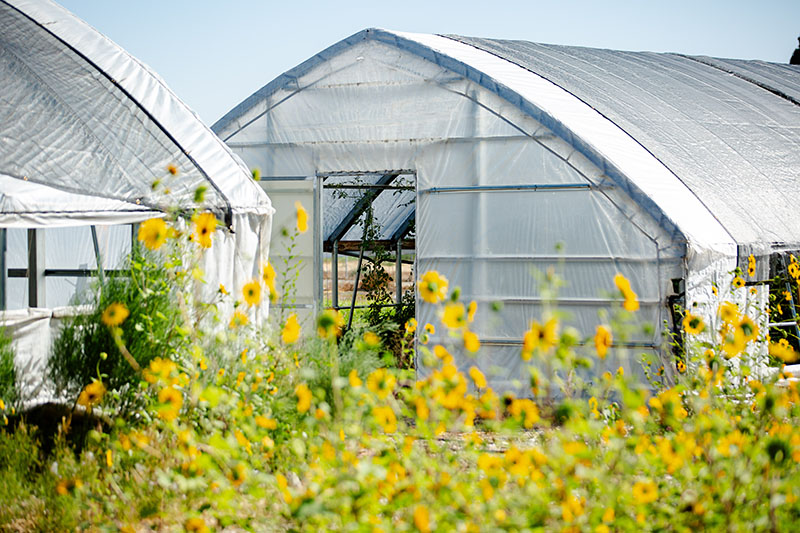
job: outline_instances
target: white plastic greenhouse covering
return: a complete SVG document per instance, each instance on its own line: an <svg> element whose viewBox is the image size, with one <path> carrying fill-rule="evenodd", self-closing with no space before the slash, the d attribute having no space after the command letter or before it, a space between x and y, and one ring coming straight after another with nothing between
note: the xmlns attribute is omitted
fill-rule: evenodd
<svg viewBox="0 0 800 533"><path fill-rule="evenodd" d="M267 257L273 209L266 193L252 181L249 170L150 69L82 21L51 1L0 0L0 144L0 236L3 244L4 308L2 322L15 339L18 372L26 398L37 394L50 344L61 317L76 312L68 306L88 282L88 278L58 274L53 271L111 269L119 267L134 238L130 224L161 216L171 207L190 212L198 206L194 201L195 190L202 185L207 190L201 208L214 212L227 229L218 231L212 249L204 255L203 265L209 285L216 289L220 282L235 290L258 274ZM40 278L36 295L28 294L29 274ZM29 249L37 251L37 271L31 273ZM10 269L24 275L5 279ZM171 164L179 169L176 176L166 170ZM163 187L151 186L160 179Z"/></svg>
<svg viewBox="0 0 800 533"><path fill-rule="evenodd" d="M613 276L619 272L628 277L642 305L637 317L654 328L637 330L621 348L656 353L670 373L670 356L662 348L662 326L671 320L668 302L684 280L686 304L705 314L713 313L711 283L729 288L730 272L752 252L759 258L759 279L766 279L767 257L773 249L799 247L800 228L791 211L800 201L796 185L800 159L800 113L795 100L800 72L763 63L722 61L665 54L618 52L368 29L341 41L263 87L216 123L212 128L248 165L262 169L262 183L275 201L277 191L305 184L305 201L314 203L316 235L306 236L301 255L320 266L321 242L328 238L319 186L333 174L410 172L416 175L416 273L436 269L462 290L462 301L476 300L479 309L473 327L483 344L476 360L461 352L455 357L462 370L477 363L497 391L524 389L528 377L520 357L521 338L533 319L541 320L549 305L542 291L541 274L553 267L568 283L558 293L557 307L588 341L603 318L598 312L615 302ZM641 372L633 358L608 357L594 373L625 366L627 371ZM319 298L319 282L311 268L301 280L305 299ZM435 307L417 300L418 323L437 322ZM449 341L440 327L432 343ZM490 311L494 302L503 304L499 312Z"/></svg>

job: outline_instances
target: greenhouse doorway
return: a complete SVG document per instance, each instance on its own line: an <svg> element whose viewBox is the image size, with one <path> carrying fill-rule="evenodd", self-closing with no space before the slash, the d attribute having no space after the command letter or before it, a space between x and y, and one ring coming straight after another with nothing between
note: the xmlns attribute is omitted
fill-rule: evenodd
<svg viewBox="0 0 800 533"><path fill-rule="evenodd" d="M354 320L362 320L373 326L394 319L399 325L414 316L414 272L416 256L415 229L416 205L416 172L411 170L391 170L393 171L335 172L320 174L322 198L322 250L323 264L320 272L324 306L341 311L348 329L352 328Z"/></svg>

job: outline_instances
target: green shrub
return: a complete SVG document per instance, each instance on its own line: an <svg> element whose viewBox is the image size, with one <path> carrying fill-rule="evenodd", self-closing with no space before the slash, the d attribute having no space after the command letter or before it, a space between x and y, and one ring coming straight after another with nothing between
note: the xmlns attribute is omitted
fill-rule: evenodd
<svg viewBox="0 0 800 533"><path fill-rule="evenodd" d="M14 361L15 355L12 345L12 340L6 333L5 328L0 328L0 400L4 401L7 407L17 405L19 398L19 393L16 381L16 369Z"/></svg>
<svg viewBox="0 0 800 533"><path fill-rule="evenodd" d="M170 358L183 342L183 329L176 327L180 322L180 313L175 294L177 288L174 280L170 280L156 254L144 253L137 248L123 274L109 275L97 282L88 296L89 312L71 318L65 322L59 335L54 342L52 354L48 364L48 373L60 393L76 398L85 385L100 377L109 391L121 392L121 410L128 409L133 398L133 392L141 377L124 357L110 327L103 320L103 314L113 303L121 303L131 314L118 328L127 349L143 369L155 357Z"/></svg>
<svg viewBox="0 0 800 533"><path fill-rule="evenodd" d="M352 328L344 333L341 337L332 339L308 338L298 347L291 347L297 362L289 368L291 381L301 381L318 394L335 413L337 406L336 396L334 392L334 380L338 378L339 390L347 383L349 374L354 371L359 377L363 378L379 368L392 367L395 363L393 354L378 340L378 344L372 345L365 341L365 334L369 331L375 334L375 339L379 339L380 331L361 324L354 324ZM290 409L284 416L296 416L292 399Z"/></svg>

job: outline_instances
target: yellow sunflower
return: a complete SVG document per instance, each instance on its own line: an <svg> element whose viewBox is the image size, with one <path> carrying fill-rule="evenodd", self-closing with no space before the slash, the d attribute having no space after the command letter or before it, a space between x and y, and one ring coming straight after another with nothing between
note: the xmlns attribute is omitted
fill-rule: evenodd
<svg viewBox="0 0 800 533"><path fill-rule="evenodd" d="M375 333L371 331L367 331L363 336L363 341L367 346L372 348L380 346L380 337Z"/></svg>
<svg viewBox="0 0 800 533"><path fill-rule="evenodd" d="M310 408L312 399L312 394L310 390L307 385L303 384L298 384L295 389L295 394L298 399L297 403L297 407L298 412L303 413L307 412Z"/></svg>
<svg viewBox="0 0 800 533"><path fill-rule="evenodd" d="M609 349L612 345L613 339L611 329L604 325L597 325L596 332L594 339L595 346L599 359L604 359Z"/></svg>
<svg viewBox="0 0 800 533"><path fill-rule="evenodd" d="M184 525L187 532L206 533L210 531L208 527L202 518L192 517L187 520Z"/></svg>
<svg viewBox="0 0 800 533"><path fill-rule="evenodd" d="M130 314L128 310L124 304L117 302L111 304L106 308L101 317L102 322L107 326L112 327L116 327L122 324Z"/></svg>
<svg viewBox="0 0 800 533"><path fill-rule="evenodd" d="M341 330L344 324L344 320L341 314L337 310L329 309L324 311L318 316L317 325L317 330L319 338L331 338L339 336L341 334Z"/></svg>
<svg viewBox="0 0 800 533"><path fill-rule="evenodd" d="M299 201L295 202L297 225L297 231L300 233L305 233L308 229L308 213Z"/></svg>
<svg viewBox="0 0 800 533"><path fill-rule="evenodd" d="M786 363L794 363L799 358L797 353L785 338L779 340L777 343L769 342L769 353L770 355L779 359Z"/></svg>
<svg viewBox="0 0 800 533"><path fill-rule="evenodd" d="M648 479L647 481L635 483L632 490L634 499L638 504L646 504L655 501L658 497L658 490L656 484Z"/></svg>
<svg viewBox="0 0 800 533"><path fill-rule="evenodd" d="M464 329L463 334L464 348L469 352L473 353L477 352L480 348L480 341L478 335L471 331Z"/></svg>
<svg viewBox="0 0 800 533"><path fill-rule="evenodd" d="M212 245L212 237L217 225L217 220L214 214L209 212L205 212L195 217L195 227L194 238L199 245L204 248L210 248Z"/></svg>
<svg viewBox="0 0 800 533"><path fill-rule="evenodd" d="M390 434L397 431L397 421L396 416L393 410L390 406L377 406L372 408L372 414L376 421L383 429L385 433Z"/></svg>
<svg viewBox="0 0 800 533"><path fill-rule="evenodd" d="M262 279L267 287L269 291L269 297L270 301L274 303L277 299L278 294L275 285L276 274L274 269L272 265L268 262L263 268L262 273Z"/></svg>
<svg viewBox="0 0 800 533"><path fill-rule="evenodd" d="M251 306L255 305L259 305L261 301L261 287L259 282L256 278L250 282L244 285L243 289L242 289L244 300L247 304Z"/></svg>
<svg viewBox="0 0 800 533"><path fill-rule="evenodd" d="M415 507L413 514L414 525L416 526L417 530L423 533L430 533L431 529L429 514L428 508L424 504L420 504Z"/></svg>
<svg viewBox="0 0 800 533"><path fill-rule="evenodd" d="M89 409L101 401L106 391L104 384L100 381L94 380L84 388L78 397L77 404Z"/></svg>
<svg viewBox="0 0 800 533"><path fill-rule="evenodd" d="M694 315L688 311L684 318L683 323L683 327L686 332L692 334L698 334L702 332L705 328L705 324L701 317Z"/></svg>
<svg viewBox="0 0 800 533"><path fill-rule="evenodd" d="M144 246L151 250L157 250L163 245L166 240L168 232L165 221L161 218L152 218L141 223L139 227L138 236L138 240L143 242Z"/></svg>
<svg viewBox="0 0 800 533"><path fill-rule="evenodd" d="M424 274L418 284L421 298L426 302L434 304L447 298L448 282L447 277L441 276L436 270L431 270Z"/></svg>
<svg viewBox="0 0 800 533"><path fill-rule="evenodd" d="M356 369L352 369L348 376L348 380L351 387L356 388L362 386L363 382L359 377Z"/></svg>
<svg viewBox="0 0 800 533"><path fill-rule="evenodd" d="M737 321L739 314L739 310L737 304L730 302L726 301L721 303L718 308L718 312L720 317L724 322L728 323L732 323Z"/></svg>
<svg viewBox="0 0 800 533"><path fill-rule="evenodd" d="M472 323L474 320L477 309L477 304L473 299L469 304L467 310L468 314L467 318L468 322Z"/></svg>
<svg viewBox="0 0 800 533"><path fill-rule="evenodd" d="M793 262L789 264L788 269L789 274L795 279L799 279L797 278L800 277L800 266L795 262Z"/></svg>
<svg viewBox="0 0 800 533"><path fill-rule="evenodd" d="M619 273L615 275L614 280L615 285L622 294L624 298L623 307L626 310L632 312L639 309L639 304L637 294L631 289L630 282L626 277Z"/></svg>
<svg viewBox="0 0 800 533"><path fill-rule="evenodd" d="M469 368L469 375L472 379L477 389L482 389L487 387L487 381L484 374L477 367L473 366Z"/></svg>
<svg viewBox="0 0 800 533"><path fill-rule="evenodd" d="M158 396L158 400L161 405L157 408L157 413L159 417L167 421L173 421L177 416L182 406L183 400L182 394L176 389L170 386L160 389Z"/></svg>
<svg viewBox="0 0 800 533"><path fill-rule="evenodd" d="M527 361L536 349L546 352L555 346L558 342L558 321L554 318L547 321L544 325L540 324L536 320L532 321L530 329L525 334L523 340L522 358Z"/></svg>
<svg viewBox="0 0 800 533"><path fill-rule="evenodd" d="M282 330L281 336L284 344L294 344L299 338L301 329L296 313L292 313L288 318Z"/></svg>
<svg viewBox="0 0 800 533"><path fill-rule="evenodd" d="M242 326L248 325L249 320L247 315L239 311L235 311L230 321L229 326L232 329Z"/></svg>
<svg viewBox="0 0 800 533"><path fill-rule="evenodd" d="M759 327L755 324L751 318L746 315L744 315L739 322L738 327L742 332L745 342L754 341L759 333Z"/></svg>
<svg viewBox="0 0 800 533"><path fill-rule="evenodd" d="M379 368L371 373L367 378L367 388L376 395L379 399L383 400L392 393L396 384L396 377L384 368Z"/></svg>
<svg viewBox="0 0 800 533"><path fill-rule="evenodd" d="M450 303L445 306L442 317L442 321L444 325L451 329L457 329L466 325L466 311L463 304L459 303Z"/></svg>

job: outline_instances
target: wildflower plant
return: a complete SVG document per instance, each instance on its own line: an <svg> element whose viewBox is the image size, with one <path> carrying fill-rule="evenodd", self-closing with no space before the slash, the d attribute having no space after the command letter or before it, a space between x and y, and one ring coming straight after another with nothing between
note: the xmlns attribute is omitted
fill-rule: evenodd
<svg viewBox="0 0 800 533"><path fill-rule="evenodd" d="M528 366L517 394L493 389L474 324L480 310L477 303L463 301L442 272L423 273L418 283L419 296L437 308L435 324L405 323L403 347L419 346L413 356L429 370L420 376L389 366L380 331L356 327L344 332L342 315L331 309L320 314L314 324L303 324L291 313L273 329L249 318L252 308L265 305L274 273L199 298L174 289L202 276L194 259L208 249L198 228L167 217L164 243L132 258L130 278L107 280L86 320L75 324L62 347L83 351L80 359L62 358L62 367L73 373L71 393L76 401L109 419L89 432L85 447L77 454L61 443L52 456L13 485L19 462L0 462L4 506L0 506L0 530L25 518L31 529L71 529L101 525L120 530L391 531L608 531L753 529L790 532L800 519L800 396L797 383L783 367L769 373L758 365L764 347L789 361L792 347L771 339L748 307L722 299L713 318L689 309L680 323L685 348L667 378L648 383L630 373L632 354L620 347L636 325L638 297L623 276L608 281L620 303L600 316L598 329L582 337L552 303L520 333L519 357ZM38 458L35 442L19 433L0 432L0 457L17 444ZM126 413L114 402L126 385L137 400ZM613 373L594 371L613 360L626 363ZM550 272L544 279L557 289L560 281ZM476 359L454 358L456 351ZM54 505L48 513L38 501Z"/></svg>

